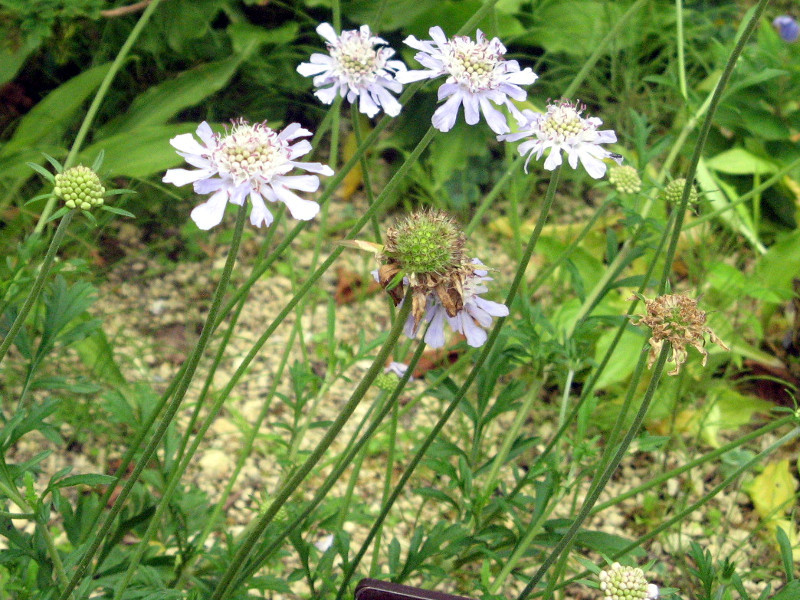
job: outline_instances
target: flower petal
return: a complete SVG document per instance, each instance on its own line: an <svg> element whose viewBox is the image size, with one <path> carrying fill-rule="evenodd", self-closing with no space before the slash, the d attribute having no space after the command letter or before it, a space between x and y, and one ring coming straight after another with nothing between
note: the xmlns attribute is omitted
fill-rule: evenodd
<svg viewBox="0 0 800 600"><path fill-rule="evenodd" d="M217 225L222 221L227 203L228 196L226 190L220 190L209 198L207 202L200 204L191 211L191 217L201 230L208 230Z"/></svg>
<svg viewBox="0 0 800 600"><path fill-rule="evenodd" d="M319 204L313 201L303 199L296 195L280 184L271 184L270 186L277 198L287 206L293 218L306 221L314 218L318 213L320 209Z"/></svg>

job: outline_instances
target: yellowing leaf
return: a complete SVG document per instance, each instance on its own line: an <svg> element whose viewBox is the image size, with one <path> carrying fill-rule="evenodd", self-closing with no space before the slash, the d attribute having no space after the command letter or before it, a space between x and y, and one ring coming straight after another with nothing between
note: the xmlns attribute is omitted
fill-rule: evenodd
<svg viewBox="0 0 800 600"><path fill-rule="evenodd" d="M789 461L786 459L781 461L767 464L762 473L749 483L746 490L754 505L756 511L764 520L773 520L790 510L794 505L794 495L797 485L796 480L792 477L789 467Z"/></svg>
<svg viewBox="0 0 800 600"><path fill-rule="evenodd" d="M775 533L777 528L781 528L786 534L789 540L790 545L792 549L792 554L794 562L800 562L800 537L797 528L793 522L787 519L771 519L765 523L765 524L773 540L775 539Z"/></svg>

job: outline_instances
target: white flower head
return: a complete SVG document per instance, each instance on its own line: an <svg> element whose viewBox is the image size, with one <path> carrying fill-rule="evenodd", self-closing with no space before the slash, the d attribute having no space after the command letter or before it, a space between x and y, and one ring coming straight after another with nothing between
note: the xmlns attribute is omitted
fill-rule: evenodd
<svg viewBox="0 0 800 600"><path fill-rule="evenodd" d="M291 189L314 193L319 188L319 177L315 175L286 175L295 168L328 176L333 175L332 169L320 163L303 163L295 160L311 151L311 143L305 140L290 144L296 138L310 136L311 132L294 122L279 133L262 123L250 124L242 119L233 122L231 130L222 135L215 134L205 121L195 130L201 144L190 134L180 134L169 141L195 170L169 169L162 181L180 186L192 183L197 194L212 194L208 200L192 210L191 217L200 229L207 230L221 223L228 202L241 206L249 195L252 206L250 221L256 227L269 226L273 219L263 200L284 203L293 217L300 220L311 220L320 210L316 202L300 198Z"/></svg>
<svg viewBox="0 0 800 600"><path fill-rule="evenodd" d="M384 39L371 35L368 25L362 25L359 30L346 30L339 37L329 23L322 23L315 29L327 42L329 54L313 53L309 62L300 64L296 70L303 76L314 76L313 83L318 89L315 94L324 104L331 104L338 94L353 104L358 98L360 111L372 118L382 109L387 115L397 116L402 108L391 92L399 93L403 86L394 78L397 72L406 70L404 63L398 60L389 60L396 53L389 47L375 47L387 44Z"/></svg>
<svg viewBox="0 0 800 600"><path fill-rule="evenodd" d="M521 71L517 61L504 59L506 49L497 37L488 40L481 31L477 30L475 42L466 36L456 36L448 40L442 29L436 25L429 30L432 40L421 41L412 36L407 37L404 43L420 51L414 57L425 69L398 73L396 79L403 83L436 78L444 75L448 77L438 91L438 101L447 100L433 115L432 123L439 131L446 132L453 128L460 107L463 103L466 122L471 125L477 124L482 113L488 125L495 133L502 134L510 131L504 114L493 105L506 106L518 121L523 117L510 99L521 101L526 99L527 93L519 86L532 84L538 77L529 67Z"/></svg>
<svg viewBox="0 0 800 600"><path fill-rule="evenodd" d="M519 132L511 134L498 136L498 140L511 142L526 138L532 138L519 145L518 150L521 155L529 154L524 167L527 173L527 164L533 155L540 159L545 150L549 149L549 153L544 163L544 169L553 170L562 164L561 151L566 152L569 165L576 170L579 160L590 176L596 179L602 178L606 171L606 164L602 161L609 157L621 165L622 157L607 150L599 145L618 141L613 130L597 131L602 122L599 118L593 117L584 118L580 114L586 109L577 102L573 104L565 101L549 104L545 113L539 113L529 110L522 111L526 121Z"/></svg>
<svg viewBox="0 0 800 600"><path fill-rule="evenodd" d="M473 347L480 347L485 343L488 337L485 329L491 326L493 317L508 317L509 309L503 304L484 299L479 295L487 292L489 288L482 282L492 280L484 269L475 269L466 275L462 283L463 307L453 316L448 315L445 307L435 294L430 294L427 299L424 321L431 323L424 337L425 343L433 348L440 348L445 344L444 325L445 318L452 330L465 336L468 344ZM404 332L409 338L413 338L417 331L413 315L409 315L404 327ZM476 265L482 265L475 257L471 262Z"/></svg>

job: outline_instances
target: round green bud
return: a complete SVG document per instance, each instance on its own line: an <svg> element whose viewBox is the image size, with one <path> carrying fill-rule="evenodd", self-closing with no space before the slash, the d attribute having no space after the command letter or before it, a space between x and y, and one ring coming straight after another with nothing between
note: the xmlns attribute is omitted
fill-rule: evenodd
<svg viewBox="0 0 800 600"><path fill-rule="evenodd" d="M399 380L398 376L392 372L379 374L374 380L374 385L378 388L385 391L390 392L394 390Z"/></svg>
<svg viewBox="0 0 800 600"><path fill-rule="evenodd" d="M630 194L638 193L641 189L641 180L638 173L635 168L629 165L620 166L616 165L611 167L610 166L608 179L618 192Z"/></svg>
<svg viewBox="0 0 800 600"><path fill-rule="evenodd" d="M667 204L677 205L681 200L686 182L686 178L680 178L672 181L665 187L662 193L662 198ZM691 186L688 201L689 205L694 205L699 201L699 196L694 186Z"/></svg>
<svg viewBox="0 0 800 600"><path fill-rule="evenodd" d="M55 183L54 192L55 196L63 200L66 206L71 209L77 208L88 210L103 204L103 197L105 189L96 173L87 167L80 165L64 171L55 175Z"/></svg>

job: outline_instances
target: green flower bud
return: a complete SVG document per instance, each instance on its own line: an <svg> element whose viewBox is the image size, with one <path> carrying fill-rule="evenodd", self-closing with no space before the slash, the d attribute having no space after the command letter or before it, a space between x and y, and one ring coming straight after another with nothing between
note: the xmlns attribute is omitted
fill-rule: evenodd
<svg viewBox="0 0 800 600"><path fill-rule="evenodd" d="M641 180L638 173L634 167L627 165L622 166L610 166L608 179L618 192L630 194L638 193L641 189Z"/></svg>
<svg viewBox="0 0 800 600"><path fill-rule="evenodd" d="M55 175L55 182L54 193L58 198L62 199L67 207L71 209L79 208L83 210L90 210L103 204L103 197L105 189L96 173L89 168L81 165L66 170Z"/></svg>
<svg viewBox="0 0 800 600"><path fill-rule="evenodd" d="M680 203L686 182L685 178L680 178L672 181L665 187L662 193L662 199L669 204L676 205ZM694 186L691 186L688 201L689 205L692 206L698 202L699 196Z"/></svg>

